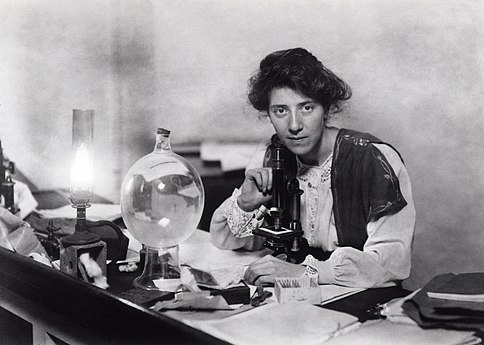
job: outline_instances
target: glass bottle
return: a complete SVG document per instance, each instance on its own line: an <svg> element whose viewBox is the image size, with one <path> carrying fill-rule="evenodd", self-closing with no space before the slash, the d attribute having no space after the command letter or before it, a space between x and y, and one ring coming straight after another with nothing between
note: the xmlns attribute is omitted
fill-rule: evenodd
<svg viewBox="0 0 484 345"><path fill-rule="evenodd" d="M190 236L195 230L201 218L204 205L204 190L200 176L193 166L185 159L172 151L170 141L170 131L158 127L154 151L139 159L128 171L122 183L120 204L123 218L128 230L139 242L143 244L145 261L142 275L135 279L134 286L149 290L171 290L180 284L179 249L179 244Z"/></svg>
<svg viewBox="0 0 484 345"><path fill-rule="evenodd" d="M41 240L41 243L52 261L58 260L60 255L60 245L59 241L55 236L54 232L60 230L60 227L55 227L53 221L49 220L47 228L46 226L46 230L48 233L48 237Z"/></svg>

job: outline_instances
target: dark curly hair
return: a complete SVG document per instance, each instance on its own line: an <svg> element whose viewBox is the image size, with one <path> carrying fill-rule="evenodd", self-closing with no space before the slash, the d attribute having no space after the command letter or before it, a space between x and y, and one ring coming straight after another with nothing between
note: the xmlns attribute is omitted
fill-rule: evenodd
<svg viewBox="0 0 484 345"><path fill-rule="evenodd" d="M306 96L322 104L323 108L328 112L336 113L341 111L341 107L344 101L348 100L352 96L351 88L347 84L328 69L314 56L304 48L295 48L294 49L282 50L274 52L268 55L261 61L259 70L249 79L249 92L248 97L250 102L254 108L262 112L267 111L269 106L269 94L273 88L287 87L297 91Z"/></svg>

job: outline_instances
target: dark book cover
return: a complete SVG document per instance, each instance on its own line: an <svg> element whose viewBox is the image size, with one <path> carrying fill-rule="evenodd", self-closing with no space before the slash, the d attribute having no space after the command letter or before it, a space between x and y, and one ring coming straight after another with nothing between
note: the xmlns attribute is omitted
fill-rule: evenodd
<svg viewBox="0 0 484 345"><path fill-rule="evenodd" d="M480 302L484 301L484 272L479 272L477 273L468 273L458 274L441 285L428 290L428 296L434 298L438 298L458 300L466 300Z"/></svg>

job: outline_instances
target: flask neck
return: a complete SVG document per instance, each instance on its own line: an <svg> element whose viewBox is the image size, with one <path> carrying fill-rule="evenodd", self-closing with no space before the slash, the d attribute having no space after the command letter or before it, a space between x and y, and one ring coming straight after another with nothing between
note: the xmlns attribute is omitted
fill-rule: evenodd
<svg viewBox="0 0 484 345"><path fill-rule="evenodd" d="M156 136L156 141L154 149L155 154L156 153L170 153L172 152L169 134L163 133L157 133Z"/></svg>

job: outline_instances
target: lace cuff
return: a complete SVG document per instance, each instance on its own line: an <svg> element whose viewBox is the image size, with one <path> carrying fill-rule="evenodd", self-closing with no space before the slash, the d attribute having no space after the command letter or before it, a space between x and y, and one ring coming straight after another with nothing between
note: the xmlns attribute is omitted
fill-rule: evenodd
<svg viewBox="0 0 484 345"><path fill-rule="evenodd" d="M262 224L263 218L258 216L259 211L245 212L239 207L237 203L237 199L241 192L240 190L236 188L229 199L227 204L224 210L224 214L227 220L228 227L235 237L240 238L252 236L252 231L259 227Z"/></svg>
<svg viewBox="0 0 484 345"><path fill-rule="evenodd" d="M307 276L311 278L316 278L317 281L318 279L318 260L317 260L311 255L307 255L302 265L307 267L306 268L306 269L303 275L303 276Z"/></svg>

